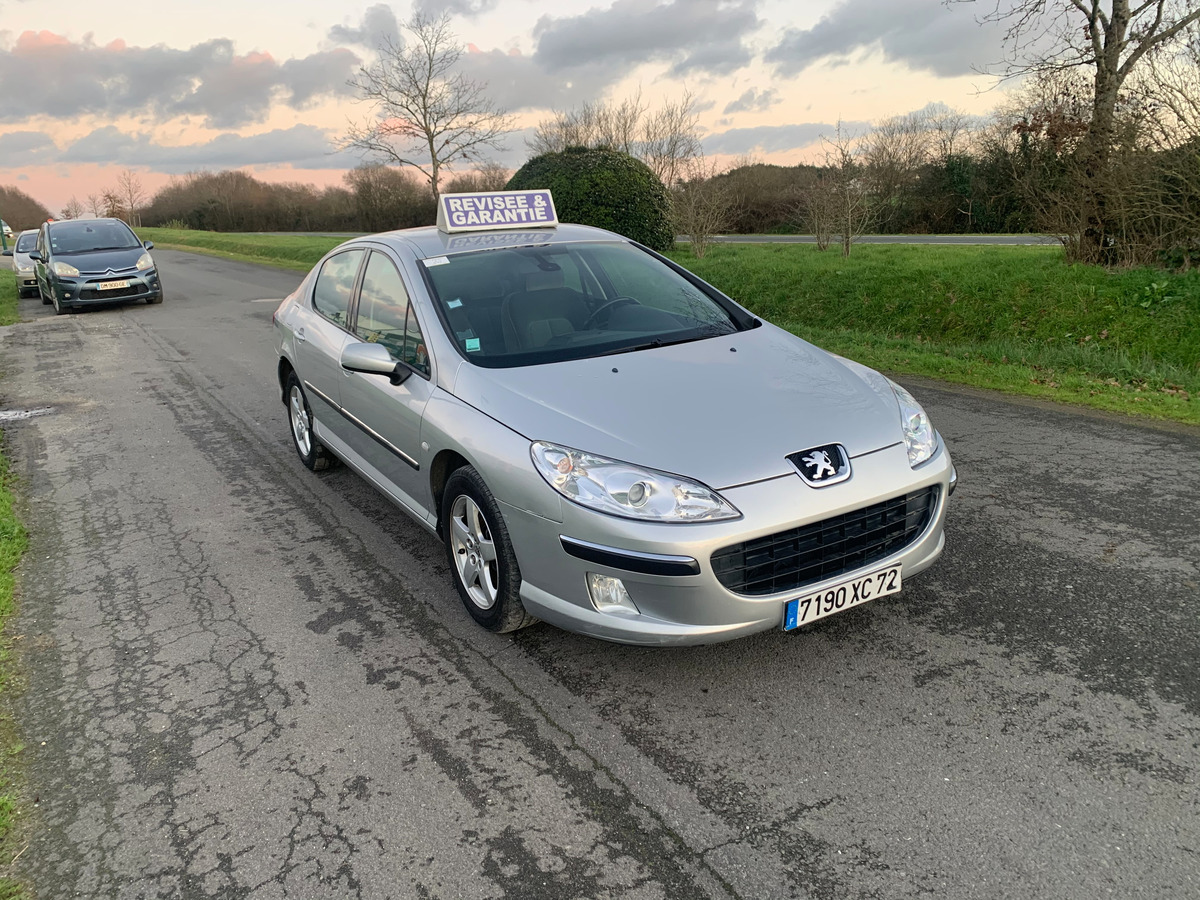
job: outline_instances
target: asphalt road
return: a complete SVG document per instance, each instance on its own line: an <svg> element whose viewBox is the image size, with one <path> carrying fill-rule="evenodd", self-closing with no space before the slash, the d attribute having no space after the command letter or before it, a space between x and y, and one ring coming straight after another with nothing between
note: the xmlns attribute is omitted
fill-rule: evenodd
<svg viewBox="0 0 1200 900"><path fill-rule="evenodd" d="M6 446L26 489L31 537L14 635L27 685L16 712L26 743L31 811L17 871L43 898L823 898L1179 898L1200 896L1200 639L1200 431L1160 428L917 382L912 385L949 441L963 480L949 513L947 554L901 593L790 634L774 632L714 647L655 650L610 645L541 626L502 637L474 628L449 584L440 545L344 468L313 476L295 457L274 378L269 315L299 274L161 251L167 302L56 318L34 300L22 304L35 321L0 331L0 410L52 407L49 413L4 424Z"/></svg>

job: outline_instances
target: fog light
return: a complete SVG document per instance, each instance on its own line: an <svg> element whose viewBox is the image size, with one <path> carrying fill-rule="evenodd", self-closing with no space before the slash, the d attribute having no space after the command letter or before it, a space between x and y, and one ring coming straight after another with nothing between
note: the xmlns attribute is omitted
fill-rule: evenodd
<svg viewBox="0 0 1200 900"><path fill-rule="evenodd" d="M620 611L638 614L638 610L620 579L605 575L593 573L588 573L587 577L590 597L595 608L601 613L611 613Z"/></svg>

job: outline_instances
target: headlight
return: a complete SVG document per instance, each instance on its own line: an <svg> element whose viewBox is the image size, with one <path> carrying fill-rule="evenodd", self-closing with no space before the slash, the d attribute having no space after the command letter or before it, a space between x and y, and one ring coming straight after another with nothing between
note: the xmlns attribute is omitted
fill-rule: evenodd
<svg viewBox="0 0 1200 900"><path fill-rule="evenodd" d="M139 270L144 270L152 268L155 265L151 256L148 252L143 254L138 260L135 267Z"/></svg>
<svg viewBox="0 0 1200 900"><path fill-rule="evenodd" d="M63 262L55 262L52 266L54 273L60 276L71 277L80 276L79 270L75 267Z"/></svg>
<svg viewBox="0 0 1200 900"><path fill-rule="evenodd" d="M887 379L899 404L901 420L910 466L914 468L932 457L938 446L937 434L924 410L908 391L890 379Z"/></svg>
<svg viewBox="0 0 1200 900"><path fill-rule="evenodd" d="M575 449L536 441L530 449L534 465L547 482L565 497L581 505L601 512L628 518L660 522L712 521L740 517L740 512L717 494L701 484L669 474L593 455Z"/></svg>
<svg viewBox="0 0 1200 900"><path fill-rule="evenodd" d="M34 271L34 267L18 267L17 271L19 275L31 275Z"/></svg>

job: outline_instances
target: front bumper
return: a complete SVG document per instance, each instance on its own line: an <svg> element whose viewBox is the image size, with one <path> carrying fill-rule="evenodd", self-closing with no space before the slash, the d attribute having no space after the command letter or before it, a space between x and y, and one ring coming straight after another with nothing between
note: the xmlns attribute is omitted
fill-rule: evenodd
<svg viewBox="0 0 1200 900"><path fill-rule="evenodd" d="M161 283L156 268L145 271L118 275L69 277L57 276L52 281L52 289L60 305L69 307L130 302L155 298L161 295ZM127 280L128 287L113 289L100 289L101 283Z"/></svg>
<svg viewBox="0 0 1200 900"><path fill-rule="evenodd" d="M19 290L28 290L37 288L36 270L32 269L24 270L17 269L16 272Z"/></svg>
<svg viewBox="0 0 1200 900"><path fill-rule="evenodd" d="M710 643L782 626L785 602L899 562L906 579L933 564L944 546L943 528L953 468L944 444L929 462L912 471L902 444L856 458L851 480L822 489L810 488L795 474L720 492L744 514L741 519L724 522L677 524L645 523L599 514L567 502L562 503L563 521L559 524L508 505L502 508L522 573L521 597L529 613L565 629L623 643L662 645ZM722 585L712 568L712 553L728 546L842 514L930 486L938 486L936 503L925 529L902 550L857 569L786 592L757 596L734 593ZM590 601L587 586L588 572L620 578L638 610L599 612Z"/></svg>

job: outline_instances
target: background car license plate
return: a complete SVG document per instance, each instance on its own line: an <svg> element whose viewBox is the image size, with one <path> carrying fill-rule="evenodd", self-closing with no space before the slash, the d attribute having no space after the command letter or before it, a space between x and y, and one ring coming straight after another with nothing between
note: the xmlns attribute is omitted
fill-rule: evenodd
<svg viewBox="0 0 1200 900"><path fill-rule="evenodd" d="M129 288L129 281L125 280L118 280L114 281L106 281L98 283L97 288L99 290L112 290L125 288Z"/></svg>
<svg viewBox="0 0 1200 900"><path fill-rule="evenodd" d="M788 602L785 607L783 630L790 630L882 596L901 591L901 564L893 566Z"/></svg>

